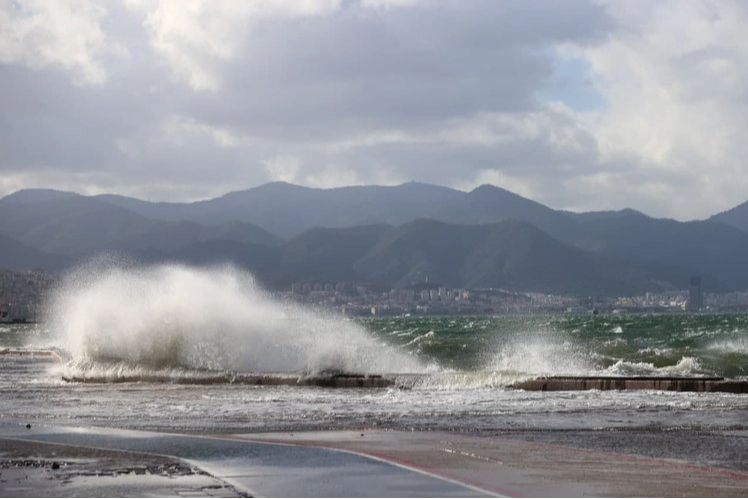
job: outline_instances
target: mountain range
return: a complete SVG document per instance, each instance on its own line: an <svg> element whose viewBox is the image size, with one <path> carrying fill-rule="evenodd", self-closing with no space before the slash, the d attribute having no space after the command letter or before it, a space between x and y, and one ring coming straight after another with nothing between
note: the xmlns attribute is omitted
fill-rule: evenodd
<svg viewBox="0 0 748 499"><path fill-rule="evenodd" d="M228 261L250 270L268 286L281 288L301 280L364 282L385 288L407 286L427 278L450 287L491 287L521 291L609 295L686 288L690 275L700 275L708 291L748 290L748 202L703 221L684 222L652 218L634 210L580 213L555 210L495 186L483 185L469 192L415 182L394 186L368 186L316 189L277 182L194 203L149 202L117 195L88 196L47 189L24 189L0 199L0 267L18 269L35 267L62 270L102 252L116 253L147 263L168 261L204 265Z"/></svg>

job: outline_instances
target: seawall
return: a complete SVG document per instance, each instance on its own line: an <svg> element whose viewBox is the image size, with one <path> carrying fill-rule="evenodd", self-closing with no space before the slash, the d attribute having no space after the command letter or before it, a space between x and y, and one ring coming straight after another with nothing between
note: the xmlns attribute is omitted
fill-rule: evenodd
<svg viewBox="0 0 748 499"><path fill-rule="evenodd" d="M432 376L427 374L383 375L348 373L324 373L300 376L293 373L252 373L196 372L191 375L155 371L151 373L111 374L84 373L77 375L63 375L62 379L67 382L100 383L154 382L181 384L229 384L279 386L315 386L333 388L384 388L398 386L404 377L418 378ZM523 380L510 384L507 388L534 391L624 390L652 390L682 392L717 392L743 394L748 392L748 380L727 379L722 377L694 377L676 376L670 377L624 376L550 376ZM41 360L61 362L61 358L57 352L49 350L16 348L0 348L0 357L27 357Z"/></svg>
<svg viewBox="0 0 748 499"><path fill-rule="evenodd" d="M571 377L560 376L556 377L542 377L514 383L511 388L533 391L563 391L594 390L655 390L685 392L714 392L737 393L748 393L748 381L727 379L719 377L597 377L577 376Z"/></svg>
<svg viewBox="0 0 748 499"><path fill-rule="evenodd" d="M118 383L141 382L182 384L199 385L228 384L260 386L312 386L332 388L386 388L394 385L394 381L379 375L340 374L332 375L316 375L300 376L292 374L239 373L233 374L196 374L191 376L163 374L158 373L144 374L106 375L89 374L77 375L63 375L62 379L67 382L90 383Z"/></svg>

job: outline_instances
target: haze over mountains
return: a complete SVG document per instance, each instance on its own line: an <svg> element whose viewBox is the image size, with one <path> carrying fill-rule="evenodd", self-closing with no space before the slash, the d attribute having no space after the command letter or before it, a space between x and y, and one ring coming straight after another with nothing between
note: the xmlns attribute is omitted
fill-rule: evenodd
<svg viewBox="0 0 748 499"><path fill-rule="evenodd" d="M35 267L60 270L102 252L113 252L145 262L171 261L202 265L229 261L250 270L269 287L283 287L300 280L364 282L383 287L404 287L425 279L452 287L491 287L522 291L609 295L686 288L690 275L701 275L708 290L719 291L748 289L748 202L704 221L686 222L652 218L631 209L611 212L575 213L555 210L497 187L484 184L469 193L416 182L391 187L375 186L315 189L283 183L272 183L196 203L154 203L116 195L87 196L45 189L23 190L0 199L0 267L19 269Z"/></svg>

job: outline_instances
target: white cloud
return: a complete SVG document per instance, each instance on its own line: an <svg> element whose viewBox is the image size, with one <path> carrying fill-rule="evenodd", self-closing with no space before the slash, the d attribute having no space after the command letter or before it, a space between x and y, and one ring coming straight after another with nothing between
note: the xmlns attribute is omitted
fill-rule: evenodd
<svg viewBox="0 0 748 499"><path fill-rule="evenodd" d="M608 2L607 7L620 26L603 44L580 47L567 46L562 51L566 56L580 58L590 65L592 82L608 104L602 111L582 118L599 142L602 162L618 164L627 171L612 183L598 186L613 194L617 189L636 189L654 212L682 218L702 217L745 201L748 185L744 162L748 149L744 138L748 132L748 86L748 34L744 28L748 22L748 12L741 2L679 1L655 2Z"/></svg>
<svg viewBox="0 0 748 499"><path fill-rule="evenodd" d="M395 8L406 7L414 5L421 0L361 0L361 5L368 8L386 9L391 8Z"/></svg>
<svg viewBox="0 0 748 499"><path fill-rule="evenodd" d="M193 118L179 115L172 115L163 121L162 126L162 130L166 138L172 142L179 145L188 145L195 137L208 136L220 147L226 148L239 146L243 139L235 133L225 128L217 127L202 123Z"/></svg>
<svg viewBox="0 0 748 499"><path fill-rule="evenodd" d="M427 141L427 138L422 135L418 135L404 131L398 130L389 130L375 131L373 130L363 134L359 134L325 143L321 148L327 152L333 154L348 151L371 147L379 146L385 144L410 144Z"/></svg>
<svg viewBox="0 0 748 499"><path fill-rule="evenodd" d="M91 0L0 0L0 86L4 99L0 117L0 192L36 185L125 192L144 196L192 199L275 180L325 186L417 180L467 189L490 181L554 207L588 210L633 207L655 216L705 217L743 202L747 197L748 113L748 7L742 2L701 0L532 2L380 0L232 1L206 0L126 0L104 3ZM575 98L592 92L600 105L574 107Z"/></svg>
<svg viewBox="0 0 748 499"><path fill-rule="evenodd" d="M279 155L268 159L263 162L265 170L268 174L271 181L280 181L292 183L299 181L298 176L299 170L302 162L297 157L285 155Z"/></svg>
<svg viewBox="0 0 748 499"><path fill-rule="evenodd" d="M320 188L331 188L335 187L372 184L375 185L395 185L403 183L405 180L397 170L393 170L384 165L375 165L371 168L351 168L351 164L338 164L332 163L314 170L304 176L302 180L302 184Z"/></svg>
<svg viewBox="0 0 748 499"><path fill-rule="evenodd" d="M107 80L107 72L101 59L107 54L122 54L124 50L121 45L108 38L102 29L101 22L106 13L101 4L87 0L2 0L0 4L0 62L7 64L20 63L37 70L50 66L59 66L72 73L77 84L101 85Z"/></svg>
<svg viewBox="0 0 748 499"><path fill-rule="evenodd" d="M21 175L3 175L0 179L0 193L9 193L25 188L28 184L25 179L20 176Z"/></svg>
<svg viewBox="0 0 748 499"><path fill-rule="evenodd" d="M588 154L595 152L588 138L588 132L578 121L578 116L564 103L550 102L531 111L519 113L503 112L482 112L470 117L451 120L445 128L439 132L439 138L446 142L461 145L489 146L493 147L525 141L541 141L553 148L559 153Z"/></svg>
<svg viewBox="0 0 748 499"><path fill-rule="evenodd" d="M177 76L187 81L193 90L217 92L221 87L224 66L236 59L247 46L247 39L255 24L276 16L289 17L322 15L332 12L338 8L340 0L314 0L292 1L276 0L252 1L202 0L126 0L127 5L145 16L144 24L149 34L151 44L155 52L165 59Z"/></svg>

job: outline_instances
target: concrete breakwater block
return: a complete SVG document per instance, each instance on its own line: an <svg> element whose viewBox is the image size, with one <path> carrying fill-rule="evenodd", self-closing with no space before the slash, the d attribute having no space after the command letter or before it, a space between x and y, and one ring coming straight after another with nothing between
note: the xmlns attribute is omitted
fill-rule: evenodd
<svg viewBox="0 0 748 499"><path fill-rule="evenodd" d="M38 349L18 348L0 348L0 356L17 357L39 357L59 359L59 355L55 351Z"/></svg>
<svg viewBox="0 0 748 499"><path fill-rule="evenodd" d="M183 384L203 385L224 384L232 384L262 386L314 386L332 388L386 388L394 385L393 381L378 375L348 374L320 375L311 375L301 376L290 374L245 373L229 374L213 374L209 373L192 375L176 375L155 373L145 374L138 373L131 375L63 375L62 379L67 382L88 383L117 383L140 382Z"/></svg>
<svg viewBox="0 0 748 499"><path fill-rule="evenodd" d="M520 381L509 386L512 388L533 391L566 391L589 390L653 390L687 392L714 392L737 393L748 393L748 380L735 380L718 377L594 377L578 376L570 377L560 376L558 377L543 377Z"/></svg>
<svg viewBox="0 0 748 499"><path fill-rule="evenodd" d="M304 386L315 386L333 388L381 388L393 386L394 382L379 375L367 375L357 374L342 373L330 375L310 375L301 377L284 375L252 374L238 374L230 382L237 384L260 385L281 385Z"/></svg>

